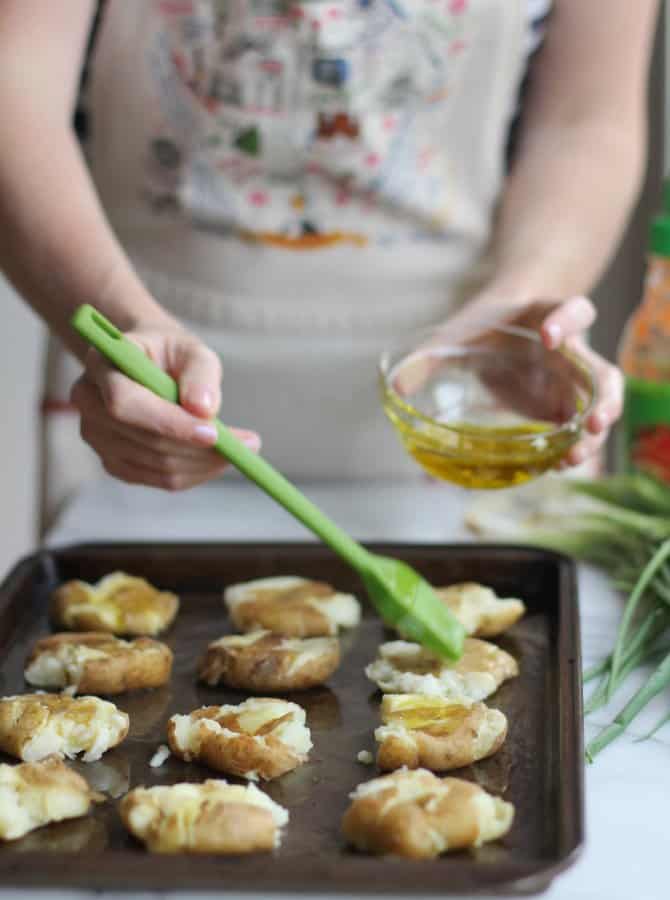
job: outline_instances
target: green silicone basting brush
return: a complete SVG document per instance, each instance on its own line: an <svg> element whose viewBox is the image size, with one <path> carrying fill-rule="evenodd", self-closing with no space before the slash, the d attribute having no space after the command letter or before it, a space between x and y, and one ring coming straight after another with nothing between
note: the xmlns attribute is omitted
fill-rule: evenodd
<svg viewBox="0 0 670 900"><path fill-rule="evenodd" d="M395 628L406 638L420 643L442 657L457 659L461 656L465 633L463 627L438 598L428 583L406 563L372 553L350 537L259 455L253 453L236 438L222 422L215 420L218 436L215 448L234 465L320 538L359 574L365 585L371 601L385 623ZM169 375L154 364L138 346L126 339L118 329L90 305L84 305L77 310L71 322L76 331L127 376L167 401L179 403L178 385Z"/></svg>

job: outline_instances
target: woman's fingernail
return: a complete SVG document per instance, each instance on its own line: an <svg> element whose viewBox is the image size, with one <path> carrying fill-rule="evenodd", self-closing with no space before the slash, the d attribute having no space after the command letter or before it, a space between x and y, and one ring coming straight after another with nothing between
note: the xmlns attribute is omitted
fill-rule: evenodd
<svg viewBox="0 0 670 900"><path fill-rule="evenodd" d="M590 422L591 426L591 430L598 432L603 431L607 424L607 419L606 415L602 412L598 412L593 415Z"/></svg>
<svg viewBox="0 0 670 900"><path fill-rule="evenodd" d="M259 452L261 445L261 440L259 435L254 432L238 432L237 434L238 438L246 447L254 452Z"/></svg>
<svg viewBox="0 0 670 900"><path fill-rule="evenodd" d="M561 329L559 325L555 323L549 323L544 328L545 334L549 342L552 347L558 345L561 339Z"/></svg>
<svg viewBox="0 0 670 900"><path fill-rule="evenodd" d="M207 423L204 423L195 425L193 432L194 437L205 445L210 446L216 442L218 436L216 427L214 425Z"/></svg>
<svg viewBox="0 0 670 900"><path fill-rule="evenodd" d="M184 398L190 406L195 406L205 411L212 411L214 403L214 396L211 390L205 386L197 385L190 385L186 388Z"/></svg>

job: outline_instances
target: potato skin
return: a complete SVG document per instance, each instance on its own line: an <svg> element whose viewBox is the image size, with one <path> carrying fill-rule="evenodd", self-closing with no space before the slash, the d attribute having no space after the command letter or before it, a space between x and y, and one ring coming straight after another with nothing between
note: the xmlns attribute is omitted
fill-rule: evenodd
<svg viewBox="0 0 670 900"><path fill-rule="evenodd" d="M107 654L105 658L89 659L83 663L81 675L77 683L77 693L88 694L115 695L123 692L160 687L170 680L173 662L173 652L164 644L151 638L141 637L131 641L129 648L106 632L68 632L54 634L40 640L36 643L26 661L26 669L43 653L55 652L62 644L82 645L88 648L101 650Z"/></svg>
<svg viewBox="0 0 670 900"><path fill-rule="evenodd" d="M252 734L243 730L234 707L229 707L222 717L221 708L216 706L204 707L192 712L188 716L196 729L196 750L181 745L175 716L169 720L167 728L168 745L173 754L187 762L195 760L217 771L244 778L271 780L293 770L306 761L307 757L279 738L273 731L285 721L293 718L296 704L285 704L288 710L277 718L269 721L259 730ZM207 721L217 723L221 728L210 728ZM261 702L272 698L253 698L254 702Z"/></svg>
<svg viewBox="0 0 670 900"><path fill-rule="evenodd" d="M435 588L435 592L440 599L462 623L470 636L485 638L496 637L508 630L526 613L525 603L515 598L498 598L491 589L475 582L463 582L444 587Z"/></svg>
<svg viewBox="0 0 670 900"><path fill-rule="evenodd" d="M478 846L483 842L501 837L511 827L514 811L512 805L491 796L479 786L458 778L440 778L425 770L407 771L379 777L380 790L363 794L355 793L342 821L342 830L348 841L361 851L382 854L391 854L413 859L430 859L448 851ZM411 780L417 791L401 794L401 786Z"/></svg>
<svg viewBox="0 0 670 900"><path fill-rule="evenodd" d="M326 614L310 603L310 599L319 598L326 598L334 594L334 590L328 585L318 582L307 582L292 589L275 594L270 591L257 591L254 596L237 604L230 609L231 620L239 630L248 632L261 628L281 636L303 638L333 635L337 630Z"/></svg>
<svg viewBox="0 0 670 900"><path fill-rule="evenodd" d="M160 805L152 802L150 789L137 788L126 795L119 804L120 817L127 830L144 843L150 851L160 853L184 853L229 855L272 850L276 844L277 827L270 811L250 804L225 802L206 795L207 787L214 782L207 781L200 787L203 791L203 799L196 817L190 828L180 833L176 817L168 815L160 809ZM145 832L141 833L133 827L133 812L136 808L153 804L156 816Z"/></svg>
<svg viewBox="0 0 670 900"><path fill-rule="evenodd" d="M24 751L35 735L46 727L52 715L69 717L86 716L95 716L100 708L113 706L110 701L104 701L94 697L85 697L73 698L66 695L45 693L43 694L26 694L14 697L0 698L0 751L23 759ZM107 747L105 752L120 744L127 736L129 728L129 718L122 713L126 720L113 742Z"/></svg>
<svg viewBox="0 0 670 900"><path fill-rule="evenodd" d="M279 693L309 689L323 683L337 668L340 662L340 652L339 641L335 638L308 639L299 643L304 646L295 648L298 640L289 640L263 630L256 641L239 645L228 644L226 639L210 643L199 665L199 678L212 687L222 682L229 687L256 693ZM301 648L304 655L304 662L300 665L298 661Z"/></svg>
<svg viewBox="0 0 670 900"><path fill-rule="evenodd" d="M380 743L377 754L377 766L382 771L392 771L405 767L409 769L425 768L434 772L448 771L466 766L492 755L500 749L507 736L507 719L500 711L489 709L484 703L477 703L472 706L467 717L454 731L445 735L434 735L422 730L408 730L404 736L389 735Z"/></svg>
<svg viewBox="0 0 670 900"><path fill-rule="evenodd" d="M122 635L140 636L145 635L153 636L167 629L172 623L179 609L179 598L171 592L160 591L144 579L128 575L121 572L115 572L103 578L96 584L89 584L80 580L73 580L60 585L52 595L50 605L51 622L60 627L75 631L99 631ZM102 614L103 606L114 608L119 622L113 626Z"/></svg>

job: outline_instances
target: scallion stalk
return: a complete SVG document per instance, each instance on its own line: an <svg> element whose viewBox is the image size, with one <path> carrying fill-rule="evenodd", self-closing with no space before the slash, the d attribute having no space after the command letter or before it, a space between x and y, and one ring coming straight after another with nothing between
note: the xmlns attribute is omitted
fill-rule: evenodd
<svg viewBox="0 0 670 900"><path fill-rule="evenodd" d="M596 755L610 743L623 733L637 715L653 698L670 684L670 653L668 653L646 683L634 695L615 718L612 723L602 730L586 748L587 759L592 762Z"/></svg>
<svg viewBox="0 0 670 900"><path fill-rule="evenodd" d="M621 662L626 639L634 614L637 609L639 602L656 573L670 556L670 540L665 540L658 548L641 573L637 583L627 602L619 629L612 657L609 680L607 691L607 700L611 699L616 685L616 679Z"/></svg>
<svg viewBox="0 0 670 900"><path fill-rule="evenodd" d="M520 504L501 515L500 505L488 508L493 515L493 528L485 521L481 510L468 522L475 523L478 533L510 538L510 524L515 522L516 513L521 513L523 525L512 525L513 540L551 548L606 570L612 583L627 596L613 650L607 657L584 673L584 682L601 679L584 706L587 713L601 707L612 698L628 676L639 667L654 664L658 666L645 684L623 708L613 722L590 743L587 756L591 759L621 733L650 699L670 684L670 645L663 634L670 629L670 486L643 474L627 474L591 481L580 480L546 481L547 490L534 498L526 493ZM670 720L670 715L658 723L652 734ZM573 503L567 494L576 495Z"/></svg>
<svg viewBox="0 0 670 900"><path fill-rule="evenodd" d="M668 723L670 722L670 711L666 716L662 717L662 719L656 724L652 730L645 735L637 739L636 742L638 742L649 739L653 738L658 731Z"/></svg>

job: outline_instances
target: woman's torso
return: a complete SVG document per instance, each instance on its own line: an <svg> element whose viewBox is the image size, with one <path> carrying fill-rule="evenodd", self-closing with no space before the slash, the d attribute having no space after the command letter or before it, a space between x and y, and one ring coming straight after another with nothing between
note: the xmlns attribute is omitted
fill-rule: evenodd
<svg viewBox="0 0 670 900"><path fill-rule="evenodd" d="M294 477L352 477L412 472L383 417L376 397L375 355L390 337L443 319L481 280L493 214L504 176L507 144L528 56L537 41L548 0L148 0L142 3L106 0L91 65L89 163L106 212L138 270L155 296L223 353L225 371L223 415L229 422L261 430L267 457Z"/></svg>

